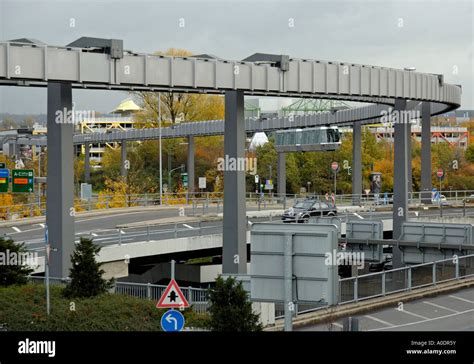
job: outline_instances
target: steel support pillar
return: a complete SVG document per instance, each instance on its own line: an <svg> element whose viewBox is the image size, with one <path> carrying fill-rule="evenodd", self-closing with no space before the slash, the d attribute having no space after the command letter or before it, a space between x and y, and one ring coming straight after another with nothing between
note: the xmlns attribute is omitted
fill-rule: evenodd
<svg viewBox="0 0 474 364"><path fill-rule="evenodd" d="M430 102L422 102L422 120L421 143L421 188L422 196L421 194L422 203L427 204L431 204L432 201L431 196L432 185L431 146L431 133L430 118L431 106Z"/></svg>
<svg viewBox="0 0 474 364"><path fill-rule="evenodd" d="M277 169L278 179L277 183L278 187L277 192L280 198L282 198L287 195L286 194L286 154L281 152L278 153Z"/></svg>
<svg viewBox="0 0 474 364"><path fill-rule="evenodd" d="M361 122L359 121L353 123L353 151L352 174L352 195L353 193L352 204L355 205L360 205L360 201L362 194L362 159L361 155L362 151L361 144Z"/></svg>
<svg viewBox="0 0 474 364"><path fill-rule="evenodd" d="M84 181L85 183L89 183L90 179L90 145L89 143L85 143L85 149L84 168Z"/></svg>
<svg viewBox="0 0 474 364"><path fill-rule="evenodd" d="M188 145L187 162L188 184L188 192L192 193L193 192L195 191L195 171L194 150L194 137L192 136L188 136Z"/></svg>
<svg viewBox="0 0 474 364"><path fill-rule="evenodd" d="M52 250L50 254L50 274L54 277L68 277L71 264L70 258L75 246L74 221L74 183L73 138L74 124L67 122L68 114L72 109L72 91L71 84L53 82L49 82L47 90L47 128L48 132L47 147L48 162L47 167L47 204L46 221L48 229L48 240ZM63 114L62 123L57 123L57 113Z"/></svg>
<svg viewBox="0 0 474 364"><path fill-rule="evenodd" d="M246 273L247 256L246 235L246 226L245 181L245 171L238 167L244 164L239 162L245 157L244 151L246 136L244 114L244 93L241 91L225 91L225 115L224 148L225 159L229 160L229 164L224 170L224 198L223 221L223 274L236 273Z"/></svg>
<svg viewBox="0 0 474 364"><path fill-rule="evenodd" d="M122 140L121 145L121 176L126 178L128 169L127 166L127 145L125 140Z"/></svg>
<svg viewBox="0 0 474 364"><path fill-rule="evenodd" d="M395 116L394 125L394 183L393 190L394 194L393 201L393 239L401 239L402 224L406 221L408 210L407 189L408 169L407 142L408 136L406 123L410 121L405 118L407 101L402 99L396 99L394 109ZM401 258L401 251L397 246L393 246L393 268L401 267L402 263Z"/></svg>

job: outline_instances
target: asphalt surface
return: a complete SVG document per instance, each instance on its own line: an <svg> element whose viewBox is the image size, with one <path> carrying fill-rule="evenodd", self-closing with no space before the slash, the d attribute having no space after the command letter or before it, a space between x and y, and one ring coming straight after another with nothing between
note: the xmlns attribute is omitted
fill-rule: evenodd
<svg viewBox="0 0 474 364"><path fill-rule="evenodd" d="M395 308L389 308L367 313L355 317L359 319L359 327L360 331L474 331L474 288L469 288L447 294L400 304ZM323 324L307 326L297 330L301 331L342 331L342 320L338 320L331 324Z"/></svg>
<svg viewBox="0 0 474 364"><path fill-rule="evenodd" d="M148 236L151 240L170 239L176 236L174 232L176 224L171 224L149 227L148 233L144 227L138 228L117 229L117 226L129 224L179 216L179 208L174 209L134 211L126 212L122 211L112 214L83 217L79 216L75 221L75 228L77 240L81 236L92 236L99 245L117 244L121 238L123 243L147 240ZM25 242L30 251L44 251L44 223L35 223L9 227L0 227L0 235L6 235L19 242ZM177 223L178 237L184 237L198 235L216 234L222 232L222 221L210 221L212 222L192 223ZM343 220L360 219L389 219L393 216L391 211L363 212L343 214L338 214ZM439 209L420 210L417 216L439 216ZM462 209L446 209L443 216L462 216ZM474 208L470 208L466 210L469 216L474 216ZM268 220L268 218L250 219L251 222ZM192 208L184 210L187 217L192 213ZM416 217L415 212L411 211L409 216Z"/></svg>

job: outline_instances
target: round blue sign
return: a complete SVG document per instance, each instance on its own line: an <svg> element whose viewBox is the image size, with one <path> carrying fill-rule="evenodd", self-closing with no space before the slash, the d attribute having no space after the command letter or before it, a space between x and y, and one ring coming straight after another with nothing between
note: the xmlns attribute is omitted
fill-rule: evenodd
<svg viewBox="0 0 474 364"><path fill-rule="evenodd" d="M161 326L164 332L173 332L180 331L183 329L185 322L184 316L179 311L173 310L168 310L168 311L164 313L161 319Z"/></svg>

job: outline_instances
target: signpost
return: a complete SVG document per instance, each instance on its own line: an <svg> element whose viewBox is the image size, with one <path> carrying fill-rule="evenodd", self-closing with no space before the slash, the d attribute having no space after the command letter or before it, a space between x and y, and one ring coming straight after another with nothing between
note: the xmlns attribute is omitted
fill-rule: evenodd
<svg viewBox="0 0 474 364"><path fill-rule="evenodd" d="M12 172L12 193L30 193L34 191L34 174L33 170L14 169Z"/></svg>
<svg viewBox="0 0 474 364"><path fill-rule="evenodd" d="M185 322L184 316L179 311L173 310L169 310L162 315L161 322L161 326L164 332L175 332L180 331L183 329Z"/></svg>
<svg viewBox="0 0 474 364"><path fill-rule="evenodd" d="M442 187L441 189L442 185L442 181L444 178L444 170L442 168L438 168L437 173L436 172L439 182L440 186L439 190L441 194Z"/></svg>
<svg viewBox="0 0 474 364"><path fill-rule="evenodd" d="M5 193L9 191L9 170L7 169L0 169L0 193Z"/></svg>
<svg viewBox="0 0 474 364"><path fill-rule="evenodd" d="M189 304L180 288L174 278L173 261L172 263L172 278L170 282L156 305L157 308L168 308L172 309L164 313L161 319L161 326L164 332L171 332L180 331L183 329L185 322L184 316L179 311L175 311L174 308L178 308L183 309L189 307Z"/></svg>
<svg viewBox="0 0 474 364"><path fill-rule="evenodd" d="M265 189L268 190L273 190L273 181L271 179L267 179L265 183Z"/></svg>
<svg viewBox="0 0 474 364"><path fill-rule="evenodd" d="M339 167L338 162L334 161L331 165L331 169L333 170L334 174L334 194L336 194L337 181L336 178Z"/></svg>
<svg viewBox="0 0 474 364"><path fill-rule="evenodd" d="M183 187L188 187L188 173L181 173L182 179Z"/></svg>
<svg viewBox="0 0 474 364"><path fill-rule="evenodd" d="M45 230L44 234L45 242L45 248L46 252L45 257L45 267L46 289L46 296L47 314L49 317L50 313L50 302L49 271L50 247L48 235L48 228L46 224L45 226Z"/></svg>
<svg viewBox="0 0 474 364"><path fill-rule="evenodd" d="M204 177L199 177L199 188L202 189L206 189L206 178Z"/></svg>
<svg viewBox="0 0 474 364"><path fill-rule="evenodd" d="M155 307L160 308L185 308L189 307L189 304L177 283L173 278L171 280L160 299Z"/></svg>

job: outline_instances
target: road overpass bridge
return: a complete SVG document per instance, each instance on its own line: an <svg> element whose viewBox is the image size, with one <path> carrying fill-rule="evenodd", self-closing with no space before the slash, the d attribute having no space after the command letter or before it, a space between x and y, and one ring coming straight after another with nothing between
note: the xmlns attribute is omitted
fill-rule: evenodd
<svg viewBox="0 0 474 364"><path fill-rule="evenodd" d="M70 265L69 258L74 248L73 161L73 127L68 117L72 110L72 88L132 91L163 91L225 94L224 151L229 158L243 159L245 142L244 95L334 99L354 101L394 106L390 114L395 124L394 149L394 165L397 171L394 182L394 201L393 224L394 236L400 236L402 225L408 214L407 192L409 188L409 160L410 139L408 134L410 102L420 103L422 123L429 132L430 116L459 108L462 87L445 83L442 75L438 75L365 65L292 58L284 55L255 54L245 61L235 61L194 57L168 57L124 51L122 41L83 37L65 47L26 43L19 40L0 43L0 86L48 87L48 171L47 220L50 242L55 251L51 258L51 274L55 276L67 276ZM223 258L223 273L245 273L247 261L245 207L245 171L224 171L225 193L224 197ZM422 185L427 194L427 199L431 200L431 169L422 173ZM428 165L430 158L430 143L424 143L422 149L422 164ZM361 185L357 158L353 162L357 190ZM394 265L401 265L401 251L394 249ZM355 121L354 135L360 135L360 121ZM355 150L361 149L358 140L354 145ZM58 111L62 118L58 120Z"/></svg>

